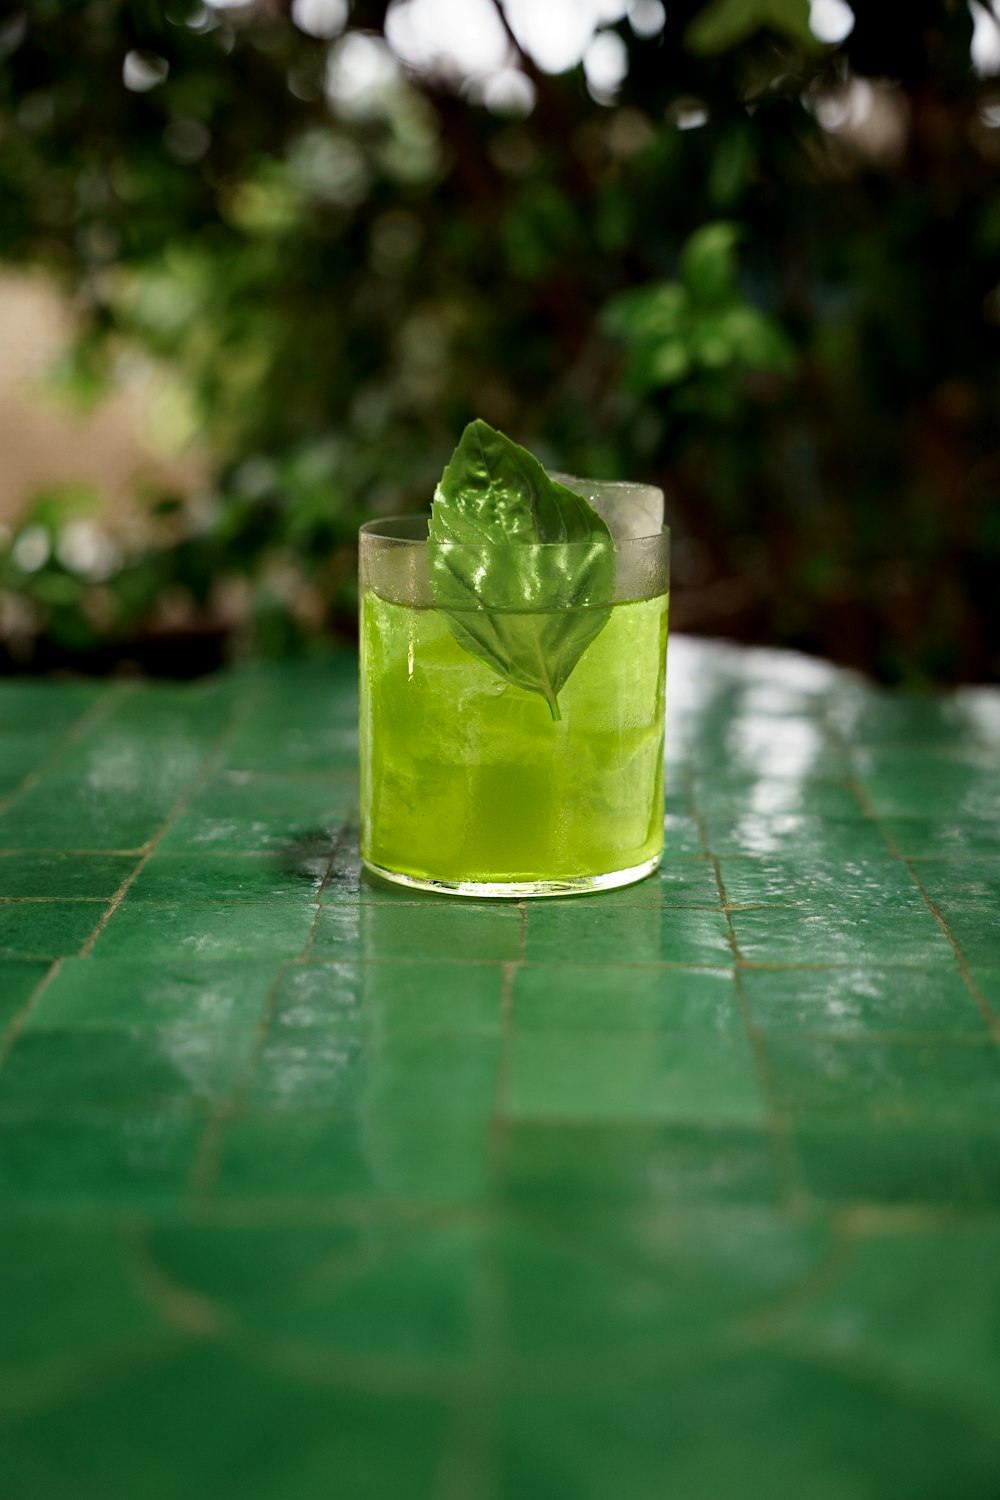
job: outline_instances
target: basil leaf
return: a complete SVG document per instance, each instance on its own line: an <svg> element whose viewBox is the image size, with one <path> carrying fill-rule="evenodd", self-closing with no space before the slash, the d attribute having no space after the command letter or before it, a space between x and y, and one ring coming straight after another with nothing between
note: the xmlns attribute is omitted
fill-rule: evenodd
<svg viewBox="0 0 1000 1500"><path fill-rule="evenodd" d="M429 530L429 564L433 596L459 645L512 684L545 697L554 720L561 716L557 697L582 655L610 619L615 578L615 555L609 527L586 500L553 479L530 453L479 419L468 425L435 491Z"/></svg>

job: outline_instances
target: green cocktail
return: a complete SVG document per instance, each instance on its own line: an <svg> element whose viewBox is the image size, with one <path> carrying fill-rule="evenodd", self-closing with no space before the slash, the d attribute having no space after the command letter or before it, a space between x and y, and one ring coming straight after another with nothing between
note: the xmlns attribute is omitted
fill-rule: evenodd
<svg viewBox="0 0 1000 1500"><path fill-rule="evenodd" d="M367 524L360 533L361 631L361 855L370 870L406 885L478 896L546 895L628 884L653 870L662 852L664 693L669 543L662 525L663 492L649 486L585 481L549 474L531 454L479 419L468 425L436 488L431 517Z"/></svg>
<svg viewBox="0 0 1000 1500"><path fill-rule="evenodd" d="M361 541L361 855L370 870L406 884L479 896L540 895L593 890L630 883L656 868L663 845L663 757L668 538L665 533L616 543L614 595L594 624L592 637L558 693L558 719L544 696L508 680L459 642L480 628L482 611L471 610L465 625L435 603L425 518L363 527ZM499 623L550 640L556 612L536 611ZM586 616L569 628L591 635Z"/></svg>

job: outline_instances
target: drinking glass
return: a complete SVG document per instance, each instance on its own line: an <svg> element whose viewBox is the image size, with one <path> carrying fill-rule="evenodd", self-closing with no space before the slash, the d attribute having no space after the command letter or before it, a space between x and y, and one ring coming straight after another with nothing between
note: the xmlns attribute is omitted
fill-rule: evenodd
<svg viewBox="0 0 1000 1500"><path fill-rule="evenodd" d="M611 529L615 568L613 596L596 602L560 599L557 586L544 595L545 609L519 610L508 628L536 630L550 641L570 631L589 641L559 691L557 705L509 680L469 649L491 614L473 595L464 617L437 607L433 585L433 554L426 515L369 522L360 531L360 850L365 866L375 874L406 886L473 897L524 897L590 892L633 883L656 869L662 852L664 701L670 535L662 525L663 494L652 487L555 476L588 499ZM592 543L517 544L518 564L541 578L573 576L577 550ZM467 575L485 560L489 549L476 546L462 560Z"/></svg>

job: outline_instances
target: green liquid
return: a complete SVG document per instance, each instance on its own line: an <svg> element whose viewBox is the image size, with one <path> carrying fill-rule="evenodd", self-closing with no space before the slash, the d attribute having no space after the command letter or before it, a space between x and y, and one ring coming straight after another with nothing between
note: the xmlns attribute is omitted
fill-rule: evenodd
<svg viewBox="0 0 1000 1500"><path fill-rule="evenodd" d="M667 596L614 606L609 622L584 653L558 696L562 717L555 722L543 697L513 686L458 645L439 612L389 603L369 590L363 599L361 633L361 853L370 863L411 878L448 882L526 882L564 880L625 870L659 856L663 843L663 671L667 626Z"/></svg>

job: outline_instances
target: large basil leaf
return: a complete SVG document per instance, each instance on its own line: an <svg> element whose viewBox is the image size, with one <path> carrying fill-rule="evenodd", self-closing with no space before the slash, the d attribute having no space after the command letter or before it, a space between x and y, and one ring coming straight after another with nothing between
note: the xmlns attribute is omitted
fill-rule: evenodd
<svg viewBox="0 0 1000 1500"><path fill-rule="evenodd" d="M615 580L615 553L608 526L586 500L552 479L530 453L479 419L467 426L434 494L429 532L429 556L432 593L459 645L513 684L544 697L555 720L561 718L558 695L580 658L609 620Z"/></svg>

